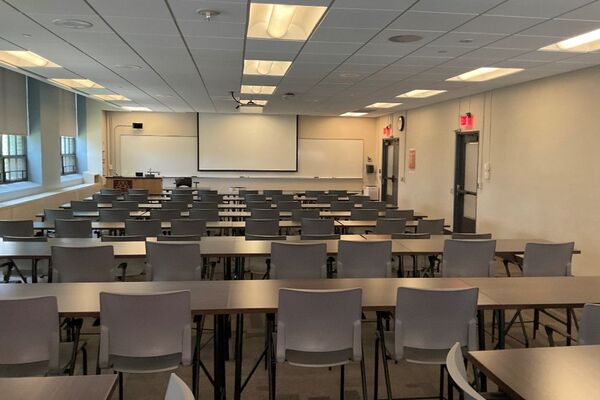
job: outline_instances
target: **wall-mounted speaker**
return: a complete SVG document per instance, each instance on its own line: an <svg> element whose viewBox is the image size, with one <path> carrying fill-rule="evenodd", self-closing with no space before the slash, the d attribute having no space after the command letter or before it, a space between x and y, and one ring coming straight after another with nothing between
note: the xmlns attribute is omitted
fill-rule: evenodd
<svg viewBox="0 0 600 400"><path fill-rule="evenodd" d="M139 122L133 122L132 124L132 128L135 129L143 129L143 123Z"/></svg>

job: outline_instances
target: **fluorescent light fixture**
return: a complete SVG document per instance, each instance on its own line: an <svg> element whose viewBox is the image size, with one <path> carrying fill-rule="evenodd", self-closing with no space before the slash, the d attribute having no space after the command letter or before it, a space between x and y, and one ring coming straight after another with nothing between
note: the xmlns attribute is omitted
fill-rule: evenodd
<svg viewBox="0 0 600 400"><path fill-rule="evenodd" d="M402 104L403 103L390 103L382 102L378 102L370 105L366 106L366 108L390 108L395 107Z"/></svg>
<svg viewBox="0 0 600 400"><path fill-rule="evenodd" d="M558 42L541 48L538 50L545 51L557 51L580 52L588 52L600 50L600 29L595 30L567 39Z"/></svg>
<svg viewBox="0 0 600 400"><path fill-rule="evenodd" d="M146 112L152 111L152 110L146 107L138 106L122 106L121 108L126 111L148 111Z"/></svg>
<svg viewBox="0 0 600 400"><path fill-rule="evenodd" d="M33 52L29 51L0 51L0 62L15 67L29 68L34 67L56 68L60 68L60 66Z"/></svg>
<svg viewBox="0 0 600 400"><path fill-rule="evenodd" d="M363 116L367 114L366 112L347 112L342 114L339 116L346 117L359 117Z"/></svg>
<svg viewBox="0 0 600 400"><path fill-rule="evenodd" d="M258 114L263 112L263 108L262 107L250 106L243 106L245 107L241 107L237 110L242 113L254 114Z"/></svg>
<svg viewBox="0 0 600 400"><path fill-rule="evenodd" d="M251 3L250 8L247 37L252 38L287 40L295 40L302 41L308 38L323 15L326 11L328 7L318 6L309 6L277 4Z"/></svg>
<svg viewBox="0 0 600 400"><path fill-rule="evenodd" d="M242 85L241 88L241 93L246 94L257 94L268 95L272 94L275 90L277 86L268 86L248 85Z"/></svg>
<svg viewBox="0 0 600 400"><path fill-rule="evenodd" d="M395 96L398 98L424 98L433 96L446 92L446 90L436 90L416 89L418 90L414 90Z"/></svg>
<svg viewBox="0 0 600 400"><path fill-rule="evenodd" d="M447 79L447 81L457 81L480 82L498 78L519 72L523 70L522 68L506 68L486 67L482 67L456 76L451 78Z"/></svg>
<svg viewBox="0 0 600 400"><path fill-rule="evenodd" d="M241 100L239 101L244 104L249 104L250 102L251 101L253 104L261 106L265 106L268 102L267 100Z"/></svg>
<svg viewBox="0 0 600 400"><path fill-rule="evenodd" d="M243 73L246 75L255 75L278 76L283 76L288 70L292 63L291 61L282 61L260 60L244 60L244 69Z"/></svg>
<svg viewBox="0 0 600 400"><path fill-rule="evenodd" d="M83 89L103 89L104 87L90 80L86 79L49 79L53 82L70 88Z"/></svg>
<svg viewBox="0 0 600 400"><path fill-rule="evenodd" d="M108 101L132 101L124 96L116 94L97 94L93 96L101 100Z"/></svg>

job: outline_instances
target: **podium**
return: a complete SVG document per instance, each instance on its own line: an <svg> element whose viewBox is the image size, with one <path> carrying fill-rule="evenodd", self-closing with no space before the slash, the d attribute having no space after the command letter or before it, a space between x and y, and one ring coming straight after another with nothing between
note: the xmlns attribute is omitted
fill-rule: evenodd
<svg viewBox="0 0 600 400"><path fill-rule="evenodd" d="M162 181L162 177L137 177L117 176L112 177L106 177L106 187L111 188L120 189L125 192L129 189L147 189L150 194L161 195L163 190Z"/></svg>

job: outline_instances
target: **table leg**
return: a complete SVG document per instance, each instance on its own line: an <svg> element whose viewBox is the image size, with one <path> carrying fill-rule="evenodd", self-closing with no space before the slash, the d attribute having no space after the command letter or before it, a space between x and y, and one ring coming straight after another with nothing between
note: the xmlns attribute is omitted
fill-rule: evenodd
<svg viewBox="0 0 600 400"><path fill-rule="evenodd" d="M478 330L479 350L485 350L486 347L485 342L485 310L478 310L477 314L478 322ZM479 375L480 387L480 391L485 392L487 391L487 379L484 373L480 371Z"/></svg>
<svg viewBox="0 0 600 400"><path fill-rule="evenodd" d="M241 384L242 376L243 354L243 335L244 315L239 313L236 317L236 332L235 355L235 363L234 398L236 400L241 400Z"/></svg>
<svg viewBox="0 0 600 400"><path fill-rule="evenodd" d="M37 275L37 269L38 259L34 258L32 260L32 283L36 283L38 282Z"/></svg>
<svg viewBox="0 0 600 400"><path fill-rule="evenodd" d="M227 315L215 315L214 318L214 375L214 400L224 400L226 397L225 348L227 342L226 337L226 327Z"/></svg>
<svg viewBox="0 0 600 400"><path fill-rule="evenodd" d="M498 348L500 349L504 349L505 347L505 310L501 309L502 310L498 310Z"/></svg>

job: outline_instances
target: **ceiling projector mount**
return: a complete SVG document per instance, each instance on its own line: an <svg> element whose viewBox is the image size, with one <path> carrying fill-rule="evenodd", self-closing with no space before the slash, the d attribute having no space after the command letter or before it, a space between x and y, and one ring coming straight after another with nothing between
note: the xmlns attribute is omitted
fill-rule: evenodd
<svg viewBox="0 0 600 400"><path fill-rule="evenodd" d="M257 103L253 100L243 100L235 97L234 92L235 91L230 91L230 94L233 99L237 104L235 110L238 110L243 107L246 108L246 107L251 108L262 108L265 106Z"/></svg>

